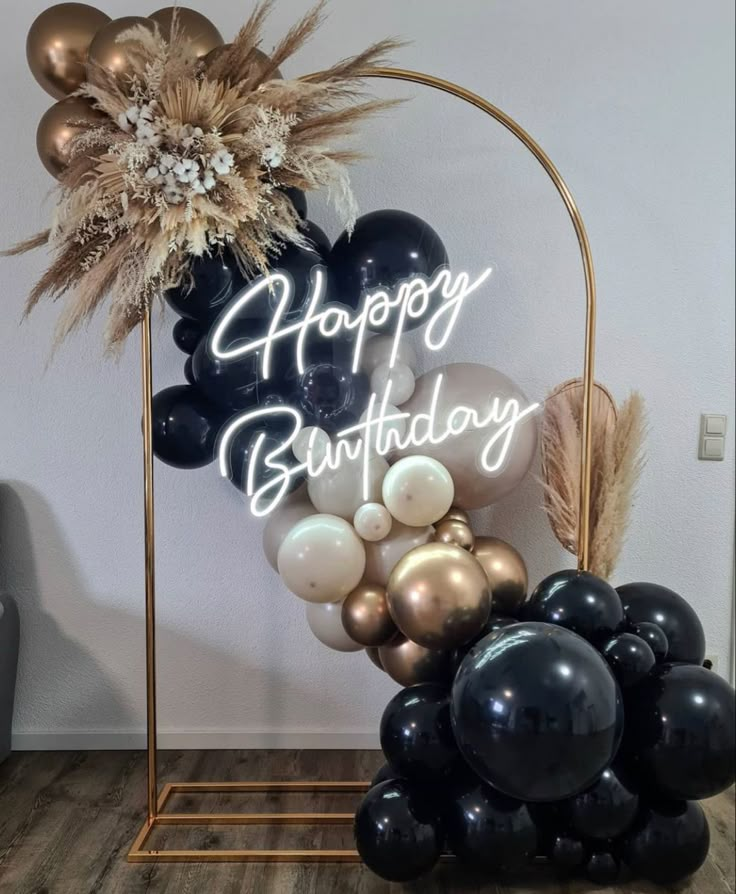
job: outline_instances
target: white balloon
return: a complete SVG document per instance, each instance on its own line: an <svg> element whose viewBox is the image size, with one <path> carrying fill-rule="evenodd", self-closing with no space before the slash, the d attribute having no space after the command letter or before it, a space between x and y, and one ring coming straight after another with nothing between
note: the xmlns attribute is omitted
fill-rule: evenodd
<svg viewBox="0 0 736 894"><path fill-rule="evenodd" d="M394 339L394 335L378 335L369 339L363 347L361 361L362 370L370 376L380 364L390 362ZM396 359L396 363L400 362L412 368L416 367L417 363L416 351L403 337L399 344Z"/></svg>
<svg viewBox="0 0 736 894"><path fill-rule="evenodd" d="M355 588L362 578L365 567L365 551L362 542L350 524L343 519L332 515L315 514L299 522L289 531L278 552L278 570L285 584L294 594L307 601L319 603L334 602L343 598Z"/></svg>
<svg viewBox="0 0 736 894"><path fill-rule="evenodd" d="M434 530L431 526L419 527L409 527L394 520L389 536L378 542L365 542L366 565L363 580L369 583L386 586L391 573L400 559L413 548L426 544L433 538Z"/></svg>
<svg viewBox="0 0 736 894"><path fill-rule="evenodd" d="M385 394L390 382L390 399L395 406L400 406L411 398L415 389L415 377L413 371L407 364L398 361L392 369L388 363L382 363L371 373L370 384L371 390L379 396Z"/></svg>
<svg viewBox="0 0 736 894"><path fill-rule="evenodd" d="M443 517L452 505L454 490L452 477L445 467L437 460L424 456L410 456L399 460L389 470L384 479L382 488L383 502L394 518L406 525L415 526L429 525Z"/></svg>
<svg viewBox="0 0 736 894"><path fill-rule="evenodd" d="M373 415L374 421L379 414L387 421L383 421L381 427L381 443L387 442L388 436L388 432L392 430L397 433L396 437L391 440L392 445L403 439L407 431L408 421L406 418L388 419L388 417L399 414L403 411L393 405L387 403L383 409L379 403L374 406ZM375 423L372 427L371 442L375 444L379 432ZM368 409L360 416L359 423L365 423L368 416ZM391 453L395 452L392 448Z"/></svg>
<svg viewBox="0 0 736 894"><path fill-rule="evenodd" d="M388 462L380 456L373 456L368 464L367 492L364 491L364 470L362 455L356 460L343 459L337 470L326 469L319 477L309 478L308 487L309 496L313 504L319 512L339 516L351 522L356 511L364 502L377 502L381 500L382 483L388 468Z"/></svg>
<svg viewBox="0 0 736 894"><path fill-rule="evenodd" d="M333 650L341 652L358 652L364 647L352 639L344 629L341 618L342 608L342 602L336 603L309 603L306 607L306 616L308 624L312 632L319 641Z"/></svg>
<svg viewBox="0 0 736 894"><path fill-rule="evenodd" d="M321 462L324 458L328 447L330 443L330 438L327 432L316 426L308 426L299 432L292 445L292 452L299 462L306 462L311 439L311 447L312 457L315 462Z"/></svg>
<svg viewBox="0 0 736 894"><path fill-rule="evenodd" d="M308 498L306 486L303 486L285 499L283 503L269 514L263 531L262 540L263 549L268 562L274 570L278 572L277 561L278 551L285 537L298 522L309 516L313 515L317 512Z"/></svg>
<svg viewBox="0 0 736 894"><path fill-rule="evenodd" d="M392 516L386 508L379 503L364 503L356 512L353 521L354 529L363 540L373 542L382 540L390 533L393 521Z"/></svg>

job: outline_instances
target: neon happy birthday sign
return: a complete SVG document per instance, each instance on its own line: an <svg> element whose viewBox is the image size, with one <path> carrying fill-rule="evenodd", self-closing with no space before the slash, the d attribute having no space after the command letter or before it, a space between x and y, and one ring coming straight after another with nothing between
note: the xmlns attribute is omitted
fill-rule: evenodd
<svg viewBox="0 0 736 894"><path fill-rule="evenodd" d="M364 499L369 497L369 465L373 458L429 444L435 446L466 431L488 429L490 435L478 459L485 475L498 475L505 467L519 423L539 409L539 402L524 406L515 398L503 399L490 395L486 411L458 404L441 420L437 418L444 376L437 374L428 411L411 415L392 406L390 376L383 394L372 393L360 422L340 431L327 444L321 431L314 427L308 438L304 462L295 459L291 449L305 426L302 414L292 407L278 406L246 411L231 420L221 435L218 461L221 474L227 478L231 472L230 450L235 436L255 422L288 421L293 429L275 449L264 449L266 435L260 432L251 448L245 489L254 516L267 516L290 491L294 479L306 473L312 479L339 468L342 463L362 461ZM373 329L381 329L396 315L389 368L394 369L408 322L424 318L436 296L442 300L429 316L422 334L425 348L438 352L447 344L465 301L487 281L493 271L489 267L473 281L466 272L454 276L448 268L441 268L430 278L418 275L399 284L394 291L381 290L365 295L357 312L340 304L323 304L326 284L325 269L318 266L312 270L307 310L297 322L284 321L295 295L291 276L278 270L248 286L221 315L208 338L207 348L219 361L234 362L254 352L261 352L260 375L265 382L271 377L274 346L282 339L296 336L295 360L300 375L305 371L305 352L308 334L317 332L328 341L348 332L355 338L352 359L352 373L359 371L364 347ZM266 336L243 343L228 344L229 331L242 312L259 298L277 302ZM264 485L256 486L258 468L275 473Z"/></svg>

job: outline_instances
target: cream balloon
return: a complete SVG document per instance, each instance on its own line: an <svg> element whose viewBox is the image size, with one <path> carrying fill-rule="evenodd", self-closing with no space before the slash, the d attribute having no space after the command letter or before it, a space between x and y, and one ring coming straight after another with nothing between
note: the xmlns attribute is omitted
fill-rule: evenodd
<svg viewBox="0 0 736 894"><path fill-rule="evenodd" d="M327 449L330 444L330 438L326 431L316 426L308 426L301 430L295 439L292 445L292 452L299 462L307 462L308 453L311 444L311 452L313 460L320 463L326 455Z"/></svg>
<svg viewBox="0 0 736 894"><path fill-rule="evenodd" d="M364 540L372 542L383 540L390 533L393 521L392 517L387 508L379 503L364 503L356 512L353 521L353 526L360 537Z"/></svg>
<svg viewBox="0 0 736 894"><path fill-rule="evenodd" d="M399 460L389 470L384 479L382 492L383 502L393 517L404 524L416 527L431 524L444 516L453 504L454 488L452 478L446 468L437 460L424 456L410 456Z"/></svg>
<svg viewBox="0 0 736 894"><path fill-rule="evenodd" d="M386 404L382 407L378 404L374 407L373 416L374 421L380 413L382 420L380 428L380 443L388 443L388 431L395 431L397 436L391 441L392 445L403 439L406 433L409 421L405 418L397 418L391 419L392 416L399 416L403 411L396 406L391 404ZM365 423L368 416L368 409L362 413L359 419L360 423ZM378 430L375 426L371 438L374 444L379 436ZM390 453L395 453L395 450L391 450Z"/></svg>
<svg viewBox="0 0 736 894"><path fill-rule="evenodd" d="M390 393L389 398L395 406L400 406L410 399L415 389L415 377L411 368L405 363L397 362L392 369L388 363L383 363L376 367L371 375L370 382L371 390L379 396L383 395L390 386Z"/></svg>
<svg viewBox="0 0 736 894"><path fill-rule="evenodd" d="M364 580L369 583L378 584L385 586L393 569L402 557L413 548L426 544L432 540L434 532L432 526L416 527L410 527L394 521L389 535L379 542L365 542L364 546L366 557Z"/></svg>
<svg viewBox="0 0 736 894"><path fill-rule="evenodd" d="M383 480L389 468L386 460L376 455L368 462L367 491L364 490L364 470L362 457L354 461L344 460L336 470L327 469L317 477L309 479L308 486L309 496L313 504L319 512L340 516L348 521L352 520L358 508L365 502L378 502L381 498Z"/></svg>
<svg viewBox="0 0 736 894"><path fill-rule="evenodd" d="M306 614L307 622L312 632L319 641L335 651L347 653L361 651L364 647L351 638L344 629L342 622L342 603L307 603L306 608Z"/></svg>
<svg viewBox="0 0 736 894"><path fill-rule="evenodd" d="M433 457L445 465L453 478L456 507L467 510L488 506L510 493L526 475L534 458L537 442L537 417L532 413L519 422L504 465L500 471L489 473L483 469L480 460L485 447L499 426L465 431L458 436L448 438L439 444L426 443L419 447L409 447L401 452L402 456L422 454ZM435 411L435 429L444 431L448 417L457 406L474 409L481 419L488 415L495 397L503 402L512 398L518 400L522 408L529 406L528 399L513 381L495 369L476 363L457 363L432 370L417 379L414 395L401 409L413 416L430 412L437 377L441 374L443 379Z"/></svg>
<svg viewBox="0 0 736 894"><path fill-rule="evenodd" d="M296 595L309 602L323 603L340 601L359 584L364 572L366 559L363 544L350 524L343 519L333 515L317 514L308 517L297 523L286 536L278 552L278 570L286 586Z"/></svg>
<svg viewBox="0 0 736 894"><path fill-rule="evenodd" d="M308 498L304 485L299 490L288 496L267 518L262 537L263 550L267 560L274 570L278 571L277 563L278 551L286 536L295 525L307 517L317 513Z"/></svg>
<svg viewBox="0 0 736 894"><path fill-rule="evenodd" d="M361 358L361 367L370 376L376 368L384 363L389 363L393 349L394 341L394 335L378 335L368 339L363 348ZM417 355L413 347L404 338L400 341L395 363L404 363L411 368L415 368L417 364Z"/></svg>

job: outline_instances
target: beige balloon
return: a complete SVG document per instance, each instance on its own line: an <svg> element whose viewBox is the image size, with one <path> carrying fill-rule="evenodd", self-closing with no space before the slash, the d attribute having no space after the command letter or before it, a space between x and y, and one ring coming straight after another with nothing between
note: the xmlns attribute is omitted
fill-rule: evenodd
<svg viewBox="0 0 736 894"><path fill-rule="evenodd" d="M46 170L58 179L69 163L71 143L74 137L87 128L73 122L86 122L88 127L106 119L103 113L93 108L87 100L81 97L69 97L51 106L42 117L39 123L36 136L37 151Z"/></svg>
<svg viewBox="0 0 736 894"><path fill-rule="evenodd" d="M274 570L278 571L277 563L278 551L286 536L297 523L307 517L316 514L316 510L308 499L306 486L303 486L290 495L274 510L268 515L262 536L262 544L264 553L268 562Z"/></svg>
<svg viewBox="0 0 736 894"><path fill-rule="evenodd" d="M69 2L51 6L40 14L31 25L26 42L26 55L29 66L38 83L54 98L61 99L79 88L86 78L86 65L88 49L97 31L110 21L110 17L94 7L83 3Z"/></svg>
<svg viewBox="0 0 736 894"><path fill-rule="evenodd" d="M447 653L430 650L406 639L400 639L378 649L378 653L382 668L394 681L405 687L427 682L447 682L450 676L450 659Z"/></svg>
<svg viewBox="0 0 736 894"><path fill-rule="evenodd" d="M514 616L526 599L528 590L528 575L525 563L521 555L514 547L500 539L485 536L476 538L473 554L485 571L491 591L494 612L503 615L508 614Z"/></svg>
<svg viewBox="0 0 736 894"><path fill-rule="evenodd" d="M454 506L467 510L480 508L494 503L514 490L527 474L535 455L537 443L537 416L533 414L519 422L504 468L493 476L481 467L481 456L496 427L466 431L437 445L429 444L405 449L400 455L428 455L442 463L451 474L455 488ZM469 363L457 363L432 370L417 379L415 390L411 398L401 409L416 418L416 414L429 412L438 374L444 376L437 405L435 427L443 432L446 420L453 409L460 405L476 410L481 418L487 416L496 397L504 401L515 397L524 408L530 403L519 387L510 379L496 370L481 364Z"/></svg>
<svg viewBox="0 0 736 894"><path fill-rule="evenodd" d="M157 23L164 39L169 40L176 11L178 25L186 37L196 56L200 58L204 57L214 49L224 43L223 38L216 26L204 15L190 8L178 6L162 8L149 15L150 19Z"/></svg>
<svg viewBox="0 0 736 894"><path fill-rule="evenodd" d="M382 493L383 502L393 517L404 524L412 526L430 525L443 516L449 509L452 503L454 491L453 481L447 469L439 461L420 454L399 459L388 471L383 480Z"/></svg>
<svg viewBox="0 0 736 894"><path fill-rule="evenodd" d="M388 603L392 618L405 637L420 645L433 650L447 650L456 648L469 641L481 631L490 614L491 600L488 582L483 568L473 555L454 544L432 543L414 549L401 559L390 576L387 588Z"/></svg>
<svg viewBox="0 0 736 894"><path fill-rule="evenodd" d="M368 465L368 491L364 491L364 473L362 457L352 461L343 461L336 470L326 469L319 477L310 478L308 482L308 491L310 499L317 510L321 512L339 516L352 522L358 508L367 502L380 502L383 480L389 469L387 461L381 457L373 456Z"/></svg>
<svg viewBox="0 0 736 894"><path fill-rule="evenodd" d="M365 342L361 355L361 368L370 376L379 365L390 362L394 344L394 335L375 335ZM396 360L406 365L412 370L417 366L417 355L415 350L405 337L400 340Z"/></svg>
<svg viewBox="0 0 736 894"><path fill-rule="evenodd" d="M364 575L364 581L385 586L394 567L403 556L413 548L426 544L432 539L435 530L430 526L418 527L410 527L394 521L390 532L383 540L376 542L365 542L366 564Z"/></svg>
<svg viewBox="0 0 736 894"><path fill-rule="evenodd" d="M349 653L362 650L363 646L354 640L344 628L341 619L341 613L342 607L340 603L306 603L306 618L311 631L319 641L334 651Z"/></svg>
<svg viewBox="0 0 736 894"><path fill-rule="evenodd" d="M440 522L435 527L435 539L437 542L454 544L466 550L472 551L474 546L475 540L474 534L469 526L463 522L452 519L448 519Z"/></svg>
<svg viewBox="0 0 736 894"><path fill-rule="evenodd" d="M88 76L91 82L95 83L95 64L118 76L122 76L130 73L130 60L128 54L129 49L136 46L137 41L118 41L121 34L137 26L141 26L153 32L154 26L150 19L138 16L125 16L109 22L102 27L95 35L90 45L88 55Z"/></svg>
<svg viewBox="0 0 736 894"><path fill-rule="evenodd" d="M389 612L385 588L377 585L361 584L345 598L342 604L342 624L349 637L364 646L373 647L382 646L395 637L398 631Z"/></svg>

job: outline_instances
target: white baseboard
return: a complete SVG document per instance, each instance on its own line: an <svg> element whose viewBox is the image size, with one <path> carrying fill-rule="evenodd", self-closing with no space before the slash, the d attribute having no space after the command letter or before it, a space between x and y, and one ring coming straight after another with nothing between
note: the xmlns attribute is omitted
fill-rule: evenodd
<svg viewBox="0 0 736 894"><path fill-rule="evenodd" d="M288 730L252 731L246 730L202 730L198 731L159 731L158 744L160 749L186 750L235 749L331 749L346 750L379 749L378 731L310 731ZM143 730L133 731L84 730L80 731L53 731L13 732L12 747L14 751L88 750L137 750L146 748L146 736Z"/></svg>

